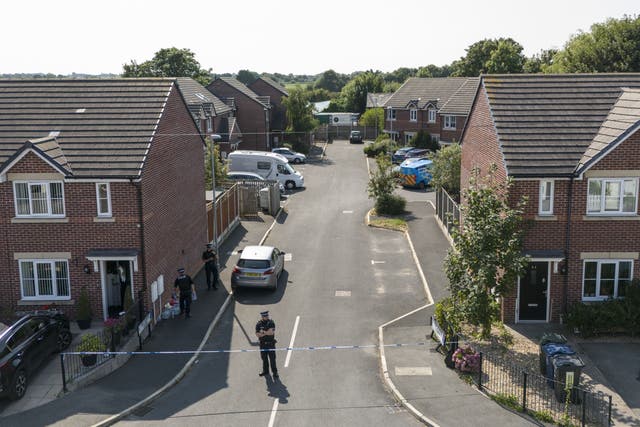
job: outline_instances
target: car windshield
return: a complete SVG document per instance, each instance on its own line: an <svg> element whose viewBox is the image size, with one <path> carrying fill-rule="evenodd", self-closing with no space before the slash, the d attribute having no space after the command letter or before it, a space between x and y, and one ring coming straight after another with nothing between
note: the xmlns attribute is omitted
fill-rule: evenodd
<svg viewBox="0 0 640 427"><path fill-rule="evenodd" d="M238 262L237 266L241 268L260 269L265 269L270 267L270 264L268 260L259 260L243 259L239 259Z"/></svg>
<svg viewBox="0 0 640 427"><path fill-rule="evenodd" d="M295 172L295 170L288 162L285 166L286 169L292 174L296 173Z"/></svg>

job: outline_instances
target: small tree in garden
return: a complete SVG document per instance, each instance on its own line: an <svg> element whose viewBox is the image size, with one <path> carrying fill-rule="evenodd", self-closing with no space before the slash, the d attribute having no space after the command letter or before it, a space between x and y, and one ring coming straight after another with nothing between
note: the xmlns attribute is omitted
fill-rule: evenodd
<svg viewBox="0 0 640 427"><path fill-rule="evenodd" d="M433 159L432 176L433 174L433 185L444 188L454 198L458 199L460 191L461 146L459 144L451 144L436 152Z"/></svg>
<svg viewBox="0 0 640 427"><path fill-rule="evenodd" d="M368 196L376 201L376 213L388 215L394 215L403 213L406 203L405 199L397 195L393 194L396 185L391 161L385 153L379 153L376 158L376 163L377 167L372 172L368 185Z"/></svg>
<svg viewBox="0 0 640 427"><path fill-rule="evenodd" d="M470 186L464 193L465 204L461 207L463 222L460 228L453 231L454 246L450 249L444 264L450 290L456 306L465 321L481 327L481 335L485 339L490 336L492 323L499 318L499 306L498 299L512 290L518 277L523 275L528 260L522 253L523 226L522 213L526 199L520 200L515 208L510 207L506 199L511 182L495 182L492 171L483 181L472 179Z"/></svg>

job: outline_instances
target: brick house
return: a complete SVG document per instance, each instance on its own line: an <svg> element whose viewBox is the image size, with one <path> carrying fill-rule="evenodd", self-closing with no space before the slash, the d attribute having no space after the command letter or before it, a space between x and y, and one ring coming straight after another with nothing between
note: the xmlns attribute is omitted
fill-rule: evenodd
<svg viewBox="0 0 640 427"><path fill-rule="evenodd" d="M508 197L512 203L527 195L524 252L531 258L525 276L519 279L514 292L502 300L502 314L504 322L558 322L561 316L573 303L598 301L623 296L627 285L640 274L640 226L638 210L638 194L640 169L640 74L570 74L566 75L488 75L482 77L462 140L461 188L467 188L471 174L485 175L491 164L497 167L495 175L498 179L512 178L515 182Z"/></svg>
<svg viewBox="0 0 640 427"><path fill-rule="evenodd" d="M190 112L200 132L205 135L217 134L222 138L217 143L220 147L221 156L225 157L228 153L237 149L242 140L242 134L235 117L235 112L232 106L226 104L193 79L185 77L179 77L176 80Z"/></svg>
<svg viewBox="0 0 640 427"><path fill-rule="evenodd" d="M207 86L207 90L227 104L234 106L236 120L239 127L243 133L243 140L240 148L247 150L271 151L270 130L270 117L271 113L270 100L270 96L261 96L257 94L236 79L229 77L219 77Z"/></svg>
<svg viewBox="0 0 640 427"><path fill-rule="evenodd" d="M165 303L172 289L177 267L183 266L194 275L199 269L201 252L207 240L207 222L205 206L203 139L188 109L175 79L56 80L0 80L0 195L0 272L3 288L0 304L4 310L27 310L53 304L74 318L77 298L84 287L89 295L94 319L103 319L122 308L124 290L129 286L136 303L140 297L146 308L151 307L151 285L165 289L159 300Z"/></svg>
<svg viewBox="0 0 640 427"><path fill-rule="evenodd" d="M447 144L460 141L461 137L480 78L457 77L437 78L419 78L415 77L409 79L381 105L386 111L384 132L390 135L392 139L403 145L407 145L413 136L421 130L428 132L434 140Z"/></svg>
<svg viewBox="0 0 640 427"><path fill-rule="evenodd" d="M267 76L262 76L247 86L260 97L268 97L271 109L270 118L270 129L272 146L275 147L279 145L282 138L278 134L286 130L287 124L286 109L283 103L283 99L289 95L285 88Z"/></svg>

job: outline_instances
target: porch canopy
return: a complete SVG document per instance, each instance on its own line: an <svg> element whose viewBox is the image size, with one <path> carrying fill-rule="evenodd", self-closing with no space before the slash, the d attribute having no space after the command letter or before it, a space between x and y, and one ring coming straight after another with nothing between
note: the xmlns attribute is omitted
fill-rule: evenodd
<svg viewBox="0 0 640 427"><path fill-rule="evenodd" d="M94 267L94 271L99 271L99 261L131 261L133 264L133 271L138 272L138 258L139 250L135 249L90 249L87 253L86 257L88 260L93 262Z"/></svg>

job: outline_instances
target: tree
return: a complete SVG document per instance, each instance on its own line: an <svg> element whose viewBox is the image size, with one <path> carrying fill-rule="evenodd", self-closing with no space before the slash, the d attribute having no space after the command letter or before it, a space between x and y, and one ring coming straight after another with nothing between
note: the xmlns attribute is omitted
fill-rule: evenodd
<svg viewBox="0 0 640 427"><path fill-rule="evenodd" d="M475 179L471 180L470 186L465 192L465 203L461 208L464 219L459 229L453 232L454 245L449 251L444 263L444 267L449 283L449 287L457 309L466 323L481 326L481 335L485 339L490 336L492 323L499 320L499 298L512 291L518 277L524 274L527 259L522 253L523 226L522 215L526 199L520 200L514 209L509 206L507 197L511 182L496 183L491 172L482 182Z"/></svg>
<svg viewBox="0 0 640 427"><path fill-rule="evenodd" d="M527 58L524 64L523 69L524 73L542 73L546 72L553 63L555 54L559 51L556 49L549 49L547 50L541 50L539 54L534 54L531 58Z"/></svg>
<svg viewBox="0 0 640 427"><path fill-rule="evenodd" d="M420 130L410 139L410 145L418 148L422 148L427 149L433 152L437 152L440 148L439 142L434 141L430 134L424 130Z"/></svg>
<svg viewBox="0 0 640 427"><path fill-rule="evenodd" d="M459 144L451 144L437 151L433 159L432 173L433 179L433 184L437 187L443 187L453 198L459 198L460 189L461 148Z"/></svg>
<svg viewBox="0 0 640 427"><path fill-rule="evenodd" d="M384 127L384 112L383 108L379 107L377 108L371 108L366 110L360 117L359 121L360 125L370 127L377 127L378 132L382 132Z"/></svg>
<svg viewBox="0 0 640 427"><path fill-rule="evenodd" d="M394 194L395 184L395 175L392 168L392 164L389 157L386 153L382 152L376 156L376 168L372 171L367 190L369 197L375 200L375 206L377 214L394 215L403 213L406 205L406 200L400 196Z"/></svg>
<svg viewBox="0 0 640 427"><path fill-rule="evenodd" d="M283 99L283 104L286 108L287 124L287 132L307 132L314 129L317 125L317 121L313 117L313 106L309 101L304 90L298 87L289 90L289 96Z"/></svg>
<svg viewBox="0 0 640 427"><path fill-rule="evenodd" d="M239 70L236 79L242 83L246 85L248 85L254 82L254 81L258 79L259 75L258 73L250 71L251 70Z"/></svg>
<svg viewBox="0 0 640 427"><path fill-rule="evenodd" d="M207 70L201 68L199 63L195 58L195 54L188 49L179 49L172 47L159 50L152 59L139 64L133 60L128 64L123 64L123 70L122 77L190 77L204 85L210 83L212 77L211 73L211 69Z"/></svg>
<svg viewBox="0 0 640 427"><path fill-rule="evenodd" d="M401 84L405 82L409 77L415 76L418 70L414 68L401 67L397 69L390 73L386 73L384 76L384 82L396 82Z"/></svg>
<svg viewBox="0 0 640 427"><path fill-rule="evenodd" d="M564 49L558 52L553 58L553 62L548 71L555 73L582 73L605 72L640 72L640 17L625 16L621 19L609 19L605 22L592 25L590 32L574 35L565 45Z"/></svg>
<svg viewBox="0 0 640 427"><path fill-rule="evenodd" d="M441 67L431 64L424 67L420 67L416 73L416 77L447 77L451 74L452 70L450 65L445 65Z"/></svg>
<svg viewBox="0 0 640 427"><path fill-rule="evenodd" d="M349 79L346 75L336 73L335 71L330 69L321 74L317 81L316 81L313 88L321 89L325 89L330 92L338 92L342 89Z"/></svg>
<svg viewBox="0 0 640 427"><path fill-rule="evenodd" d="M522 53L523 47L511 38L501 38L497 39L484 39L473 44L468 47L466 56L457 61L454 61L451 66L453 70L452 75L457 76L475 77L483 73L522 73L525 58Z"/></svg>
<svg viewBox="0 0 640 427"><path fill-rule="evenodd" d="M346 110L350 112L361 113L365 111L366 107L367 94L370 92L381 92L383 87L383 80L381 74L378 72L368 71L358 75L346 84L342 90L340 96L343 100L342 104Z"/></svg>
<svg viewBox="0 0 640 427"><path fill-rule="evenodd" d="M215 171L216 184L226 179L228 168L227 164L223 163L220 156L220 148L218 144L214 144ZM211 144L213 143L208 136L205 141L206 142L205 161L205 189L208 190L212 188L211 175L211 169L212 165L211 158Z"/></svg>

